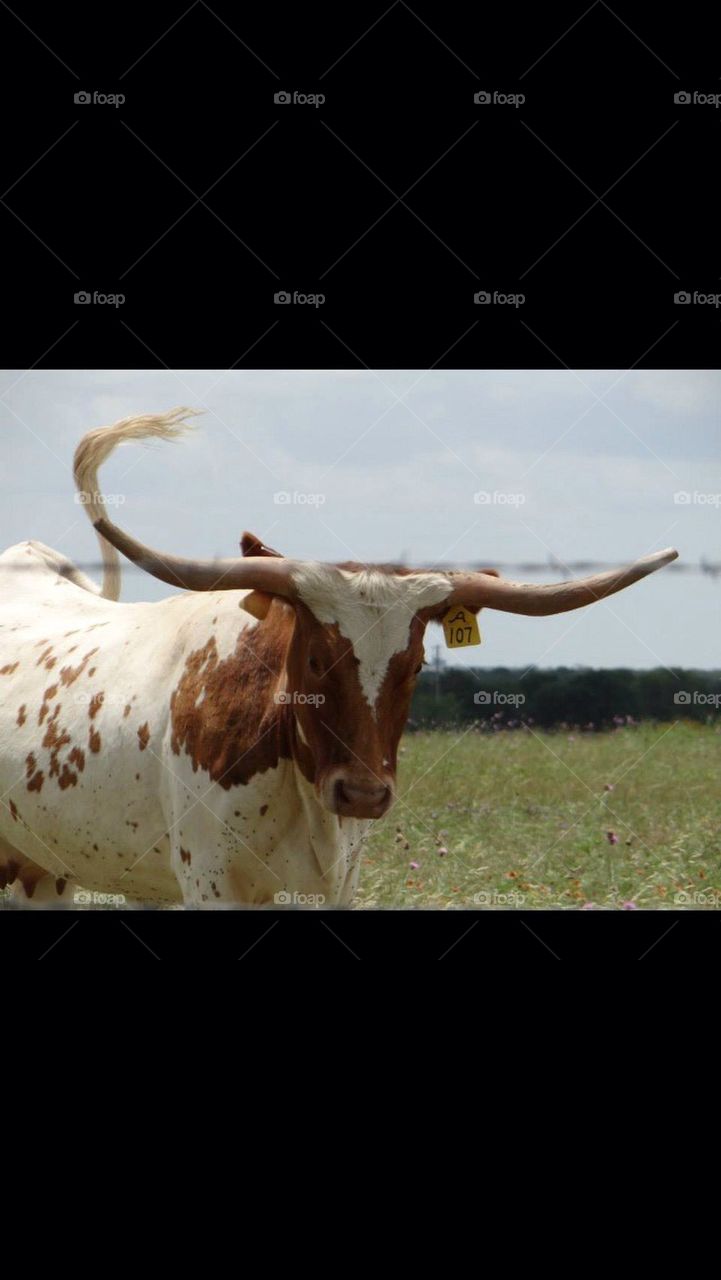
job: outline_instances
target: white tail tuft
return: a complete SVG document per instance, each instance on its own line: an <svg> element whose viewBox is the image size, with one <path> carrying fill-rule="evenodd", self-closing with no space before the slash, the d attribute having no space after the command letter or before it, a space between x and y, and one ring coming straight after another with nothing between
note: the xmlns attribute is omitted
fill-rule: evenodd
<svg viewBox="0 0 721 1280"><path fill-rule="evenodd" d="M191 426L186 420L202 411L180 406L165 413L134 416L123 419L112 425L91 430L81 440L74 454L74 475L80 498L92 523L107 514L105 499L98 487L98 470L119 444L151 437L169 440L177 437ZM121 575L119 555L115 548L99 533L97 535L103 559L103 571L102 597L115 601L119 600Z"/></svg>

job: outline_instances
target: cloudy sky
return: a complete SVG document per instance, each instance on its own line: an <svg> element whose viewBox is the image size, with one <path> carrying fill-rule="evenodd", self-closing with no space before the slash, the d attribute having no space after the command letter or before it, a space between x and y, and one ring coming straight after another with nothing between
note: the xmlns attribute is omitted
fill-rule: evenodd
<svg viewBox="0 0 721 1280"><path fill-rule="evenodd" d="M0 373L2 546L35 537L82 563L98 558L95 537L82 508L75 503L70 461L83 432L123 417L186 405L204 410L192 433L178 443L127 446L116 453L100 474L104 490L123 499L109 514L144 542L184 555L233 555L246 528L287 555L329 560L404 561L425 567L464 562L602 561L616 564L674 544L686 562L721 561L721 374L714 371L359 371L41 371ZM719 666L718 625L721 579L666 570L606 602L559 618L529 619L489 612L481 615L482 648L455 652L452 659L474 665ZM124 577L124 600L161 598L169 589L131 569ZM563 570L532 577L538 583L569 576ZM680 491L692 496L685 504L673 500ZM431 646L442 639L433 628Z"/></svg>

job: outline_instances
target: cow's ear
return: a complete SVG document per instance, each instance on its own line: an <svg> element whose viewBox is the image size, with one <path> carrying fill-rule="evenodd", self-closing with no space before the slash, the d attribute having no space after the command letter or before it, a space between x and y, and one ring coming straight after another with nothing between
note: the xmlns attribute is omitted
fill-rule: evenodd
<svg viewBox="0 0 721 1280"><path fill-rule="evenodd" d="M419 612L419 615L425 623L432 622L441 624L444 620L446 615L451 607L446 599L446 602L435 605ZM476 614L480 611L479 606L467 605L458 602L452 607L456 610L464 610L468 613Z"/></svg>
<svg viewBox="0 0 721 1280"><path fill-rule="evenodd" d="M484 605L476 604L465 604L461 602L462 608L464 608L467 613L475 613L477 618ZM488 577L501 577L498 572L497 568L479 568L478 573L487 573Z"/></svg>
<svg viewBox="0 0 721 1280"><path fill-rule="evenodd" d="M462 608L466 609L467 612L477 615L480 611L482 606L470 602L466 603L462 599L459 603ZM495 569L491 568L485 568L477 571L491 577L500 578L501 574ZM441 619L446 611L447 605L441 612Z"/></svg>
<svg viewBox="0 0 721 1280"><path fill-rule="evenodd" d="M284 558L282 554L268 547L255 535L247 531L242 534L240 544L241 550L244 557L253 556L261 556L277 558Z"/></svg>
<svg viewBox="0 0 721 1280"><path fill-rule="evenodd" d="M450 606L447 599L445 602L430 607L420 611L419 615L423 618L425 622L431 621L438 622L442 621ZM470 602L466 604L461 600L457 606L464 608L469 612L477 615L480 610L481 606ZM490 568L477 571L500 579L501 575L497 570Z"/></svg>
<svg viewBox="0 0 721 1280"><path fill-rule="evenodd" d="M260 591L252 590L240 601L240 607L259 620L264 620L275 597L268 593Z"/></svg>

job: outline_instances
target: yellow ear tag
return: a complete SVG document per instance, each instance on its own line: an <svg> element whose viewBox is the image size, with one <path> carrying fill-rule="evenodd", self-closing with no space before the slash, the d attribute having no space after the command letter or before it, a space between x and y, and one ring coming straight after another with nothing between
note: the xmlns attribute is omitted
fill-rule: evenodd
<svg viewBox="0 0 721 1280"><path fill-rule="evenodd" d="M446 643L448 648L464 647L481 644L482 640L479 630L477 619L475 614L461 607L454 606L448 610L442 619Z"/></svg>

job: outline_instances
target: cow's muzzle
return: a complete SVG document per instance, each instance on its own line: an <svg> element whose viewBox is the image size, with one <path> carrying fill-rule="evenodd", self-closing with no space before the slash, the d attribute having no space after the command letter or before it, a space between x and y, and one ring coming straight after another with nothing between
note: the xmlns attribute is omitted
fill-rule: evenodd
<svg viewBox="0 0 721 1280"><path fill-rule="evenodd" d="M393 780L370 774L361 775L346 769L334 769L325 778L320 789L323 803L330 811L339 815L361 819L376 819L381 817L389 810L394 798Z"/></svg>

